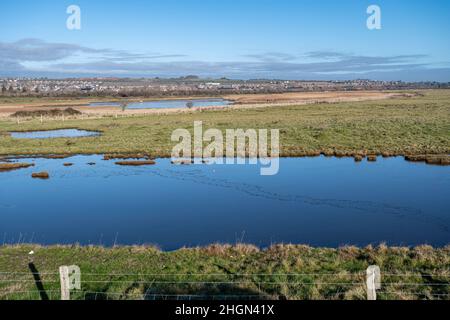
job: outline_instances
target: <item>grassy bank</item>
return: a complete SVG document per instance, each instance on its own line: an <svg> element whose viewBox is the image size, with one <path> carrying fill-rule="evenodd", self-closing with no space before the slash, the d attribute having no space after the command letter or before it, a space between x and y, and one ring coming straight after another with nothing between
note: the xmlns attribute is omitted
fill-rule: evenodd
<svg viewBox="0 0 450 320"><path fill-rule="evenodd" d="M59 280L57 272L60 265L79 265L82 273L81 290L72 294L73 299L151 299L177 295L182 298L194 294L191 298L208 297L224 298L231 297L244 299L253 297L283 299L365 299L365 270L370 265L375 264L381 267L382 285L378 295L380 299L450 299L450 247L440 249L424 246L413 248L391 247L386 246L359 248L354 247L330 248L315 248L298 245L276 245L264 250L248 245L214 245L203 248L182 249L171 252L162 252L155 248L142 246L106 248L101 247L61 246L44 247L28 245L0 246L0 299L39 299L39 294L27 292L36 289L36 281L31 274L30 268L39 275L45 294L52 299L59 299ZM29 250L34 250L33 265L29 265L30 259L28 254Z"/></svg>
<svg viewBox="0 0 450 320"><path fill-rule="evenodd" d="M424 96L406 97L375 101L331 103L250 109L233 109L201 111L189 113L157 114L121 118L107 117L99 119L52 121L42 123L37 119L22 122L18 124L13 120L0 120L0 154L78 153L144 152L156 156L168 156L174 144L170 140L171 132L178 127L192 129L194 121L203 121L204 131L208 128L218 128L224 130L228 128L269 128L280 129L281 149L282 156L299 156L323 152L328 154L347 155L356 153L399 154L450 153L450 90L422 91ZM62 128L77 128L102 131L103 135L99 137L72 139L63 138L48 140L15 140L8 135L8 131L25 130L61 129Z"/></svg>

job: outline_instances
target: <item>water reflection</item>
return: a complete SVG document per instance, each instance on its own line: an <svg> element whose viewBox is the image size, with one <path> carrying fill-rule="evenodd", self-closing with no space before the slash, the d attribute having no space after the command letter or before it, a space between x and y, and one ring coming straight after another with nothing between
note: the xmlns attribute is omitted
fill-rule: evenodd
<svg viewBox="0 0 450 320"><path fill-rule="evenodd" d="M59 138L71 138L84 137L97 136L101 134L95 131L91 131L75 129L61 129L59 130L36 131L18 132L10 132L12 138L21 139L38 139Z"/></svg>
<svg viewBox="0 0 450 320"><path fill-rule="evenodd" d="M383 242L398 245L413 245L427 243L441 247L449 243L450 211L449 213L450 168L407 162L400 158L381 159L375 163L354 163L353 159L319 158L280 158L280 173L274 176L260 176L258 165L171 165L169 159L157 159L156 166L140 167L120 167L112 160L106 161L100 156L76 156L68 159L28 159L19 161L35 162L35 167L0 174L0 233L7 242L17 242L19 237L26 242L33 234L33 241L45 244L74 242L110 245L115 241L122 244L155 243L166 249L222 242L244 241L263 246L276 242L302 243L319 246L338 246L344 244L364 245ZM31 172L49 171L51 178L47 181L30 179ZM65 162L74 163L71 167L64 167Z"/></svg>
<svg viewBox="0 0 450 320"><path fill-rule="evenodd" d="M203 107L226 106L231 104L231 101L219 98L214 99L182 99L164 100L150 101L134 102L126 103L125 106L126 109L151 109L155 108L159 109L168 108L182 108ZM120 102L95 102L88 105L91 106L105 106L122 107L124 103Z"/></svg>

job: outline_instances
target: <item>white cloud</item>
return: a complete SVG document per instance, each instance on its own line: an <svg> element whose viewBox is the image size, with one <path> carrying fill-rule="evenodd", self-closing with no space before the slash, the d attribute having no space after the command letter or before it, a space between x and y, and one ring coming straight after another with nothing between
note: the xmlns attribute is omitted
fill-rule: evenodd
<svg viewBox="0 0 450 320"><path fill-rule="evenodd" d="M207 62L192 60L181 54L139 53L110 49L98 49L66 43L52 43L37 39L24 39L19 41L8 43L0 42L0 70L6 75L57 75L62 76L111 75L135 77L145 76L150 77L158 76L166 77L190 74L213 77L224 76L238 78L327 79L365 77L370 76L384 77L395 77L396 73L402 77L396 79L408 78L408 74L425 75L429 78L433 71L438 69L427 63L427 55L365 56L329 51L313 51L302 54L293 54L278 52L270 52L258 54L244 55L240 61L216 62ZM450 73L448 67L439 67L439 81L445 78L450 81Z"/></svg>

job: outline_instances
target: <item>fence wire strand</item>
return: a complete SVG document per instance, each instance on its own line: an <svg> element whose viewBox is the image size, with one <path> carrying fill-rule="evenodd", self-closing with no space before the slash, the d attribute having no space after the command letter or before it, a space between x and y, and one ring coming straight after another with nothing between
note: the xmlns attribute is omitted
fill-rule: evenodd
<svg viewBox="0 0 450 320"><path fill-rule="evenodd" d="M342 298L352 294L364 300L366 292L366 272L320 273L315 272L307 273L213 273L209 274L195 273L100 273L89 272L81 274L82 290L73 290L70 295L75 299L95 300L116 299L137 299L148 300L169 299L173 300L210 299L256 299L300 298L311 299L319 297ZM379 299L422 299L441 299L450 300L450 269L439 272L406 271L401 273L388 272L380 274L382 278L381 289L376 291ZM43 296L51 300L61 298L59 272L11 272L1 271L0 276L0 300L19 299L40 300ZM45 289L27 290L34 282L37 288ZM108 288L104 291L97 290L104 287ZM135 290L140 292L128 292Z"/></svg>

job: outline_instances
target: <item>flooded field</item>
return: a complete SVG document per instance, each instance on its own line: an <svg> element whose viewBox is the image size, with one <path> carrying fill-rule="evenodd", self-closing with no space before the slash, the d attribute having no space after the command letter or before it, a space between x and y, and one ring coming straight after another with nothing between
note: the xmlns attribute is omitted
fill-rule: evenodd
<svg viewBox="0 0 450 320"><path fill-rule="evenodd" d="M252 243L262 247L281 242L335 247L346 244L363 245L385 242L391 245L413 245L426 243L436 246L447 245L450 239L450 168L409 162L399 158L379 158L377 162L355 162L350 158L280 158L280 173L274 176L260 176L258 165L174 165L167 159L156 159L155 165L131 166L116 165L117 160L103 160L103 155L90 156L76 156L64 159L20 159L20 162L34 163L33 167L0 173L0 235L4 243L38 242L43 244L70 243L114 245L112 244L156 244L166 250L220 242L234 243L241 242ZM49 172L50 179L31 179L34 172Z"/></svg>
<svg viewBox="0 0 450 320"><path fill-rule="evenodd" d="M123 106L127 109L152 109L177 108L200 107L225 106L230 105L232 102L228 100L217 98L219 99L184 99L164 100L150 101L134 102L128 103ZM95 102L88 105L91 106L113 106L120 107L124 105L119 102Z"/></svg>
<svg viewBox="0 0 450 320"><path fill-rule="evenodd" d="M39 139L60 138L73 138L82 137L97 136L101 134L95 131L91 131L75 129L61 129L59 130L36 131L16 132L10 132L12 138L21 139Z"/></svg>

